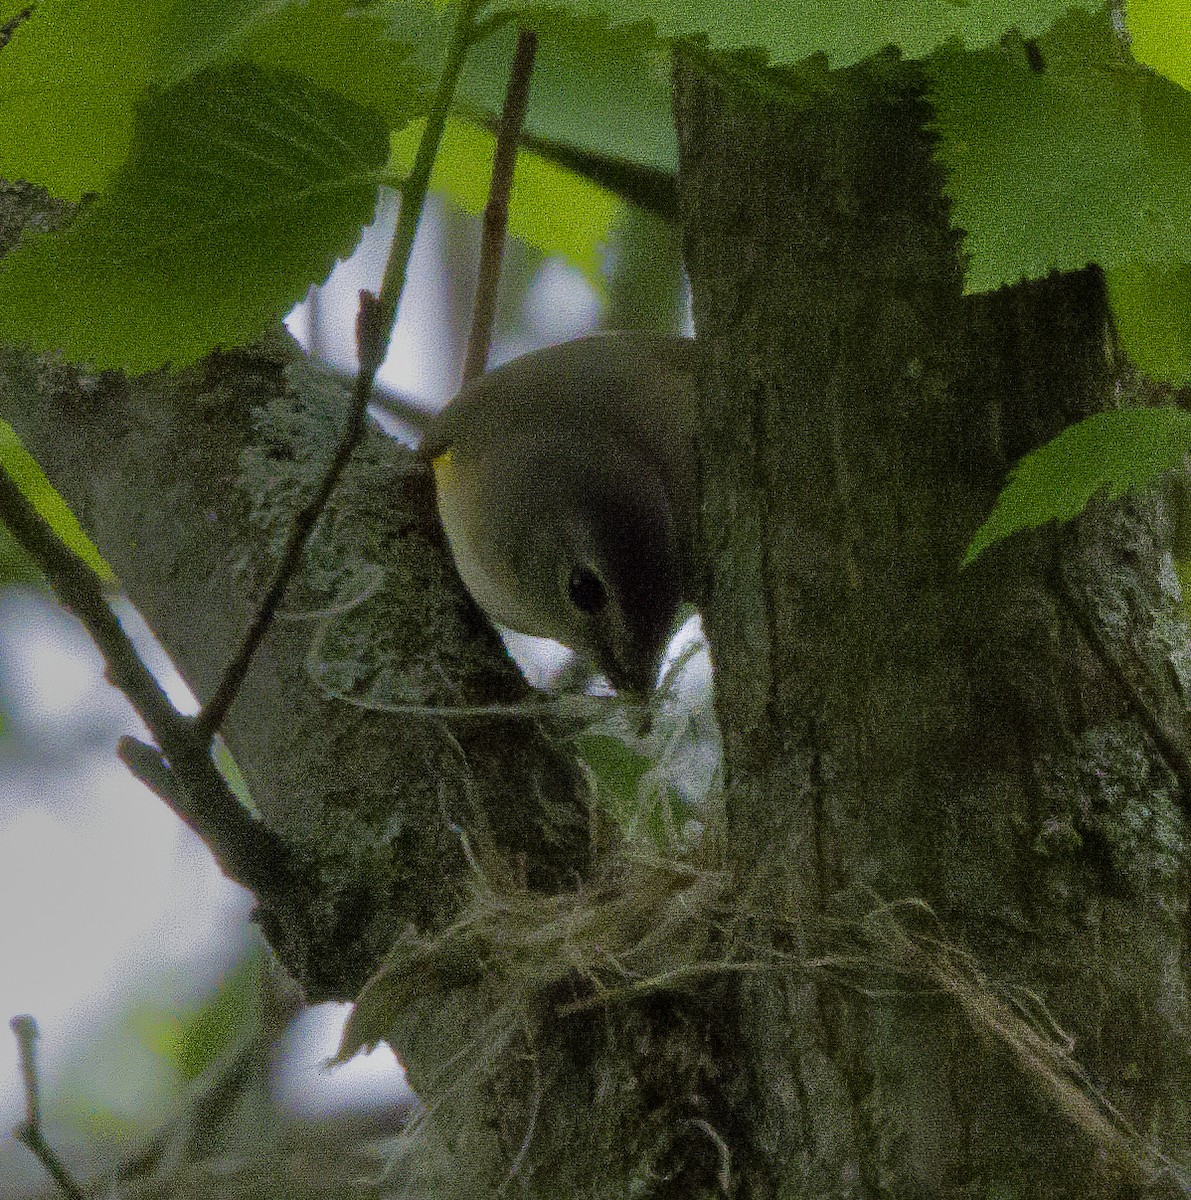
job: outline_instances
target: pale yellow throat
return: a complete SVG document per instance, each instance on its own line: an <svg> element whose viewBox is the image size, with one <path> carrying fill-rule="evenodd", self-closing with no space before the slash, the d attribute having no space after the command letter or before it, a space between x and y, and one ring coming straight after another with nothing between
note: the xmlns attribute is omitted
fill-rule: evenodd
<svg viewBox="0 0 1191 1200"><path fill-rule="evenodd" d="M432 460L440 518L459 574L474 599L494 620L525 631L524 614L516 603L510 580L497 578L490 572L491 547L481 544L482 534L478 526L483 517L473 500L470 504L460 485L459 474L451 451L447 450Z"/></svg>
<svg viewBox="0 0 1191 1200"><path fill-rule="evenodd" d="M446 450L432 460L432 466L434 470L437 490L440 496L451 487L454 477L453 460L451 450Z"/></svg>

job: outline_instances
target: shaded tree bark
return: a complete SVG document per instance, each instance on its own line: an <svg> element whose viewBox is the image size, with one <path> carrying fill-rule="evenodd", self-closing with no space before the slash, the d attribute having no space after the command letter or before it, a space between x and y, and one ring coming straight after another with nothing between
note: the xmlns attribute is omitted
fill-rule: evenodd
<svg viewBox="0 0 1191 1200"><path fill-rule="evenodd" d="M524 699L529 692L481 614L461 589L437 525L431 483L405 447L373 431L356 457L309 544L302 572L291 588L222 730L262 815L284 835L301 869L305 921L286 929L265 896L258 917L281 957L312 1001L354 997L403 927L431 930L450 923L466 890L468 866L458 829L511 859L537 887L570 882L591 856L587 790L559 731L533 718L455 721L384 712L385 704L451 705ZM214 688L284 542L291 518L327 462L348 408L343 385L307 367L289 336L281 332L262 346L213 356L189 370L128 380L113 372L92 376L16 349L0 350L0 409L70 505L200 700ZM6 187L3 252L25 227L64 217L30 189Z"/></svg>
<svg viewBox="0 0 1191 1200"><path fill-rule="evenodd" d="M741 1136L742 1195L1106 1196L1173 1186L1156 1151L1185 1159L1188 1148L1187 833L1186 633L1154 502L1098 506L1067 528L1020 535L961 574L957 565L1012 462L1074 420L1144 394L1114 344L1100 275L1095 269L964 298L958 237L950 228L918 73L890 59L842 73L769 76L769 94L688 58L676 76L683 221L699 339L704 347L704 532L709 573L706 609L724 737L731 874L754 946L827 966L819 973L751 977L733 991L742 1093L731 1102ZM1038 1057L1031 1030L1052 1046Z"/></svg>
<svg viewBox="0 0 1191 1200"><path fill-rule="evenodd" d="M1188 1140L1185 805L1188 782L1185 631L1154 502L1098 507L1069 527L1016 538L961 575L959 558L1014 459L1073 420L1144 391L1113 344L1100 277L1092 270L966 299L915 68L886 59L848 72L755 76L687 56L676 72L683 225L703 361L705 611L725 736L727 838L688 864L637 863L606 847L592 860L585 792L567 748L533 722L437 726L354 707L341 697L462 702L516 696L518 685L447 567L425 488L393 445L369 441L325 521L291 605L312 618L276 627L229 722L227 737L263 811L309 863L308 925L274 932L280 955L312 997L353 995L398 935L410 942L384 1025L429 1109L413 1172L438 1195L645 1196L1127 1196L1174 1191ZM177 378L89 378L9 349L0 356L2 412L46 467L200 695L217 675L287 512L329 446L338 397L278 344L216 357ZM485 839L487 879L468 869L456 825Z"/></svg>

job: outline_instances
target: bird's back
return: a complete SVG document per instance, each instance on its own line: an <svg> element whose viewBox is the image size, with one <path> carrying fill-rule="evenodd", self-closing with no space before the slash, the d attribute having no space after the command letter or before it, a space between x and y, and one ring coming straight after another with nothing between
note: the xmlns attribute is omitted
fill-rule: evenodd
<svg viewBox="0 0 1191 1200"><path fill-rule="evenodd" d="M500 431L511 426L561 425L576 430L578 444L591 429L609 430L640 448L650 459L665 460L694 435L696 417L693 396L694 340L658 334L635 332L593 335L522 356L491 371L464 388L430 424L419 453L430 461L453 445L477 437L500 439Z"/></svg>

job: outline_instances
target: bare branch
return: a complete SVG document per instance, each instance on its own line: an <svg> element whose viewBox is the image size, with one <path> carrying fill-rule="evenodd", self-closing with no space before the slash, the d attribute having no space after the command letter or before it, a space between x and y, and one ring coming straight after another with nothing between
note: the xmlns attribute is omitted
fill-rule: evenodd
<svg viewBox="0 0 1191 1200"><path fill-rule="evenodd" d="M466 383L484 373L490 347L495 316L498 286L507 228L509 198L512 187L519 138L527 107L537 43L536 33L522 27L518 35L495 150L488 200L484 211L479 273L471 328L462 379Z"/></svg>
<svg viewBox="0 0 1191 1200"><path fill-rule="evenodd" d="M85 1200L85 1192L74 1180L61 1160L46 1141L41 1129L39 1086L35 1054L38 1027L32 1015L22 1014L10 1019L10 1026L17 1040L24 1086L26 1117L14 1130L14 1137L28 1147L66 1196L74 1200Z"/></svg>
<svg viewBox="0 0 1191 1200"><path fill-rule="evenodd" d="M272 904L287 892L293 879L288 851L276 834L245 810L211 761L209 738L195 733L194 722L177 711L140 657L108 604L101 583L88 566L64 545L6 472L0 470L0 517L42 570L56 595L87 629L105 659L107 678L127 696L162 751L145 748L159 759L159 772L172 783L168 790L156 789L178 816L205 841L227 876L253 891L263 901Z"/></svg>

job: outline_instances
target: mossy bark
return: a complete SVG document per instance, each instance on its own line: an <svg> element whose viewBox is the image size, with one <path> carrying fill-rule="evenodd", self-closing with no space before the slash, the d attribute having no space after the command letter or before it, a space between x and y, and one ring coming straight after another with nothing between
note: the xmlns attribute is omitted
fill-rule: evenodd
<svg viewBox="0 0 1191 1200"><path fill-rule="evenodd" d="M1141 393L1115 345L1098 271L1059 275L977 298L962 295L960 236L950 228L918 72L890 58L850 71L752 80L690 57L679 60L676 102L686 254L703 357L705 625L711 643L724 743L731 875L753 954L802 961L809 971L747 977L733 993L738 1089L724 1097L740 1196L1120 1196L1173 1187L1159 1154L1186 1160L1191 1147L1187 948L1187 660L1179 597L1162 550L1159 507L1146 501L1097 506L1069 526L1016 536L961 573L960 558L1015 459L1071 422Z"/></svg>
<svg viewBox="0 0 1191 1200"><path fill-rule="evenodd" d="M265 820L280 831L300 867L302 896L262 898L258 919L310 1000L353 998L403 929L432 933L455 919L471 873L458 829L515 862L538 887L567 885L591 858L587 788L558 730L532 717L474 721L384 711L387 704L452 706L527 699L529 692L494 633L462 590L438 527L431 482L406 448L372 430L351 464L309 543L304 562L221 730ZM181 373L156 372L131 381L112 371L95 376L15 348L0 349L0 416L9 421L70 505L200 700L210 695L269 577L295 512L328 462L348 409L346 388L309 367L281 330L259 346L213 356ZM34 189L7 184L0 193L0 254L26 229L69 216ZM305 914L298 926L281 927L269 903L288 898Z"/></svg>
<svg viewBox="0 0 1191 1200"><path fill-rule="evenodd" d="M1143 391L1114 345L1100 277L1092 270L966 299L916 72L890 59L849 72L760 77L683 59L676 89L683 223L703 365L705 602L725 742L727 861L673 884L613 860L592 877L585 796L569 753L533 722L443 726L346 703L409 697L448 703L516 696L517 684L447 566L426 489L397 449L375 438L364 447L323 523L289 607L307 617L277 624L231 716L227 734L264 813L309 863L309 926L279 941L284 959L313 996L351 996L399 934L428 965L388 1027L431 1111L416 1168L437 1194L620 1197L1128 1196L1173 1189L1171 1160L1188 1155L1187 790L1185 627L1161 544L1158 504L1099 505L1070 527L1018 537L961 574L957 563L1013 460L1075 419ZM180 377L93 378L9 349L0 356L2 409L63 491L200 695L218 675L292 509L328 452L341 401L278 344L214 358ZM476 886L456 826L482 836L509 876ZM14 189L0 208L5 235L46 211ZM579 937L600 902L645 927ZM627 962L619 997L592 987ZM548 925L560 961L533 963ZM546 894L587 876L561 909Z"/></svg>

